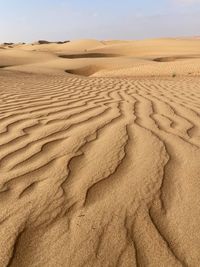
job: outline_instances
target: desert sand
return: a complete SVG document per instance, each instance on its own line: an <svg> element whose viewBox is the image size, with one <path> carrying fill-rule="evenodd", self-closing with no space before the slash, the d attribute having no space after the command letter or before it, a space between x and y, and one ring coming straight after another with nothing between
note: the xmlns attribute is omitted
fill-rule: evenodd
<svg viewBox="0 0 200 267"><path fill-rule="evenodd" d="M136 266L145 267L200 267L200 73L200 40L196 38L164 39L136 41L110 41L82 40L63 43L5 44L0 45L0 267L132 267Z"/></svg>

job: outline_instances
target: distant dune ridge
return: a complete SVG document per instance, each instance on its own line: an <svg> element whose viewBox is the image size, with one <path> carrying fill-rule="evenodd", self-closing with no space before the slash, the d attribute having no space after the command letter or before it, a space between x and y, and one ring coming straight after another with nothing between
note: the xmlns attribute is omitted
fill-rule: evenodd
<svg viewBox="0 0 200 267"><path fill-rule="evenodd" d="M60 42L52 42L41 40L32 44L0 44L0 205L0 267L95 267L159 267L184 266L199 267L200 257L200 162L200 40L196 38L169 38L137 41L109 40L105 41L91 40L83 40Z"/></svg>
<svg viewBox="0 0 200 267"><path fill-rule="evenodd" d="M18 70L37 73L38 71L45 73L51 72L62 73L66 71L76 74L87 76L118 76L122 77L133 76L172 76L174 72L178 75L188 75L199 76L200 52L200 40L196 38L190 38L186 39L178 38L169 38L167 39L157 39L138 41L109 41L83 40L56 42L41 40L32 44L13 44L11 49L5 44L0 46L5 52L0 54L1 65L9 66L13 70ZM90 71L87 74L86 68Z"/></svg>

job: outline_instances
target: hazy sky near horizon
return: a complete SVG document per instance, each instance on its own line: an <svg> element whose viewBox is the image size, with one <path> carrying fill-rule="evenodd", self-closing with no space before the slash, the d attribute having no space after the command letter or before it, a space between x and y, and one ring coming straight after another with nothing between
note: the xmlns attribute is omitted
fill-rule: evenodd
<svg viewBox="0 0 200 267"><path fill-rule="evenodd" d="M98 39L137 39L161 37L186 36L200 35L200 0L105 0L0 0L0 42L32 42L40 39L53 40L67 40L87 38Z"/></svg>

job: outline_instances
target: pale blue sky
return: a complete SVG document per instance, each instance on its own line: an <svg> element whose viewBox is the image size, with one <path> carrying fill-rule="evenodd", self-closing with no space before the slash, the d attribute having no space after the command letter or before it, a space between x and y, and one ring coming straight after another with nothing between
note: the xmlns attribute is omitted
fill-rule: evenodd
<svg viewBox="0 0 200 267"><path fill-rule="evenodd" d="M200 35L200 0L132 0L0 0L0 42L17 42L21 41L30 42L40 39L57 40L68 40L85 38L108 39L138 39L159 37L180 36Z"/></svg>

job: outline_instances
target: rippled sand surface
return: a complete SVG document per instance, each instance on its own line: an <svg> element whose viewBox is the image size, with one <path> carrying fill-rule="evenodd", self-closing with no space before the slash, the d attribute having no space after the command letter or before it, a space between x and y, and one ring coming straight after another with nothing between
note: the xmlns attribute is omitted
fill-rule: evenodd
<svg viewBox="0 0 200 267"><path fill-rule="evenodd" d="M159 62L152 59L163 57L163 51L159 51L150 59L143 56L139 59L127 52L133 51L134 42L112 42L84 41L74 44L23 45L1 49L0 56L2 67L0 71L0 266L23 267L93 267L122 267L145 266L160 267L181 266L198 267L200 260L200 95L199 62L195 39L190 53L185 40L164 41L167 42L183 42L182 54L194 54L195 58L173 58ZM127 53L123 56L105 57L61 58L59 54L72 55L93 52L114 54L119 48ZM73 69L75 76L65 72ZM167 51L165 56L171 56L172 52ZM176 49L172 54L178 54ZM119 65L115 65L118 59Z"/></svg>

